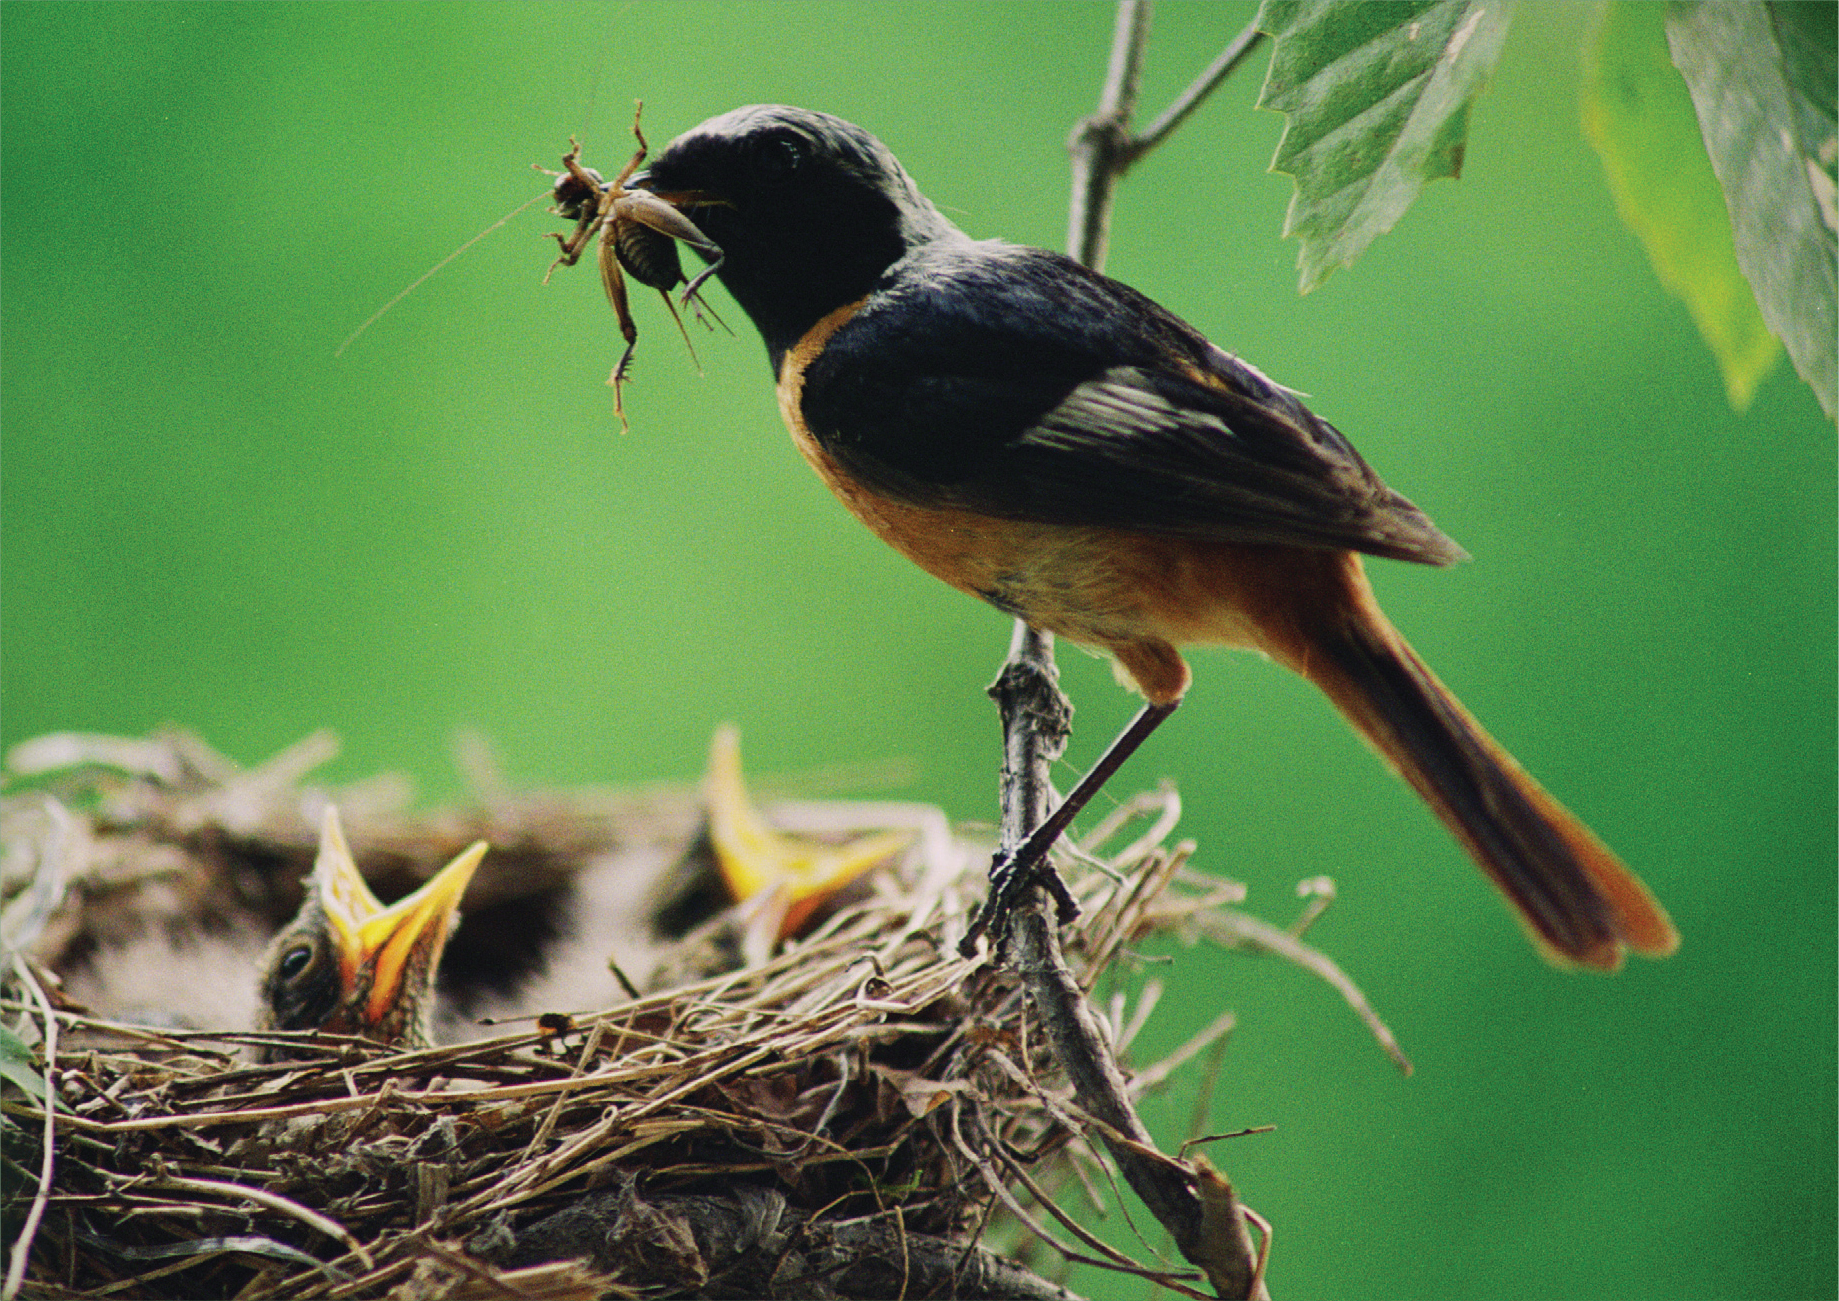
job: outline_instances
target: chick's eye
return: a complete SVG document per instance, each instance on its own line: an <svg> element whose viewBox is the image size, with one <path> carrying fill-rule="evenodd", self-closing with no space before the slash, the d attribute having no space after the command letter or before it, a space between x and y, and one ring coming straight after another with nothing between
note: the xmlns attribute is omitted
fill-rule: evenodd
<svg viewBox="0 0 1839 1301"><path fill-rule="evenodd" d="M760 178L769 183L781 183L788 180L798 171L805 161L805 149L803 143L794 137L783 135L773 135L762 140L755 153L755 168Z"/></svg>
<svg viewBox="0 0 1839 1301"><path fill-rule="evenodd" d="M313 952L311 945L302 944L290 948L282 954L277 966L277 973L283 981L290 981L301 975L311 963Z"/></svg>

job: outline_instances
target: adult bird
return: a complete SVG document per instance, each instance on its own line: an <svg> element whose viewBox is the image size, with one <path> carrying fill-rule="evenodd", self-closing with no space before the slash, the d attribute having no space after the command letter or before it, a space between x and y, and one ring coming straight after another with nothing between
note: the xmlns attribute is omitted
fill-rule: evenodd
<svg viewBox="0 0 1839 1301"><path fill-rule="evenodd" d="M1512 903L1549 957L1608 970L1626 950L1663 956L1678 945L1673 926L1637 878L1481 729L1381 614L1362 570L1361 554L1446 566L1464 553L1412 504L1382 483L1342 435L1300 400L1140 293L1053 252L966 237L924 197L889 150L864 130L830 115L764 104L715 116L669 143L626 188L648 190L685 213L719 250L719 260L694 243L764 338L782 414L801 453L844 504L885 541L939 578L1032 625L1106 654L1147 705L1011 866L1028 869L1111 769L1180 703L1191 677L1178 647L1203 642L1258 650L1314 682L1421 796Z"/></svg>
<svg viewBox="0 0 1839 1301"><path fill-rule="evenodd" d="M386 907L377 899L359 871L347 845L335 806L326 806L319 849L300 914L273 940L262 967L258 1029L327 1031L368 1037L382 1044L412 1049L430 1046L435 974L461 899L488 848L484 841L474 843L416 891ZM264 1055L271 1059L288 1053L272 1046Z"/></svg>

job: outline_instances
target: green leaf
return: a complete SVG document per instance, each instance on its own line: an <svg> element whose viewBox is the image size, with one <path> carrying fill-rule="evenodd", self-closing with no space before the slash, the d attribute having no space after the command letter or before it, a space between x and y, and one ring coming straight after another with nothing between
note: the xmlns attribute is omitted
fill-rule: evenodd
<svg viewBox="0 0 1839 1301"><path fill-rule="evenodd" d="M1764 320L1786 346L1798 372L1811 387L1829 418L1835 414L1836 356L1836 266L1835 213L1834 18L1831 4L1694 3L1669 5L1665 28L1672 56L1689 89L1712 168L1722 186L1734 233L1736 258L1753 289Z"/></svg>
<svg viewBox="0 0 1839 1301"><path fill-rule="evenodd" d="M1781 353L1739 266L1723 195L1708 159L1691 99L1667 49L1664 6L1634 0L1607 3L1587 52L1581 108L1584 133L1601 159L1621 219L1640 239L1664 288L1682 300L1720 367L1731 406L1743 411Z"/></svg>
<svg viewBox="0 0 1839 1301"><path fill-rule="evenodd" d="M0 1077L11 1082L33 1097L43 1101L46 1095L46 1083L35 1068L32 1051L12 1031L0 1024Z"/></svg>
<svg viewBox="0 0 1839 1301"><path fill-rule="evenodd" d="M1424 3L1361 3L1348 0L1265 0L1258 26L1277 40L1259 106L1289 115L1271 170L1292 175L1296 182L1283 233L1301 238L1298 262L1303 293L1319 285L1336 266L1348 266L1373 240L1393 226L1429 180L1459 176L1467 140L1469 109L1497 62L1511 11L1511 0L1436 0Z"/></svg>

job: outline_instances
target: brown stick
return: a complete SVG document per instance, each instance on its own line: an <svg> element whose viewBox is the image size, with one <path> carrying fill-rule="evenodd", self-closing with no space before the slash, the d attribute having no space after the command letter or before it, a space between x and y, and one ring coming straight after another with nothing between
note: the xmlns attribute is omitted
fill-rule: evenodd
<svg viewBox="0 0 1839 1301"><path fill-rule="evenodd" d="M1203 1268L1220 1296L1268 1298L1244 1215L1222 1174L1162 1155L1131 1104L1124 1075L1060 948L1055 912L1065 906L1044 881L1025 887L1010 919L997 917L993 937L1000 951L1006 933L1014 967L1024 982L1059 1063L1125 1179L1171 1236L1184 1257ZM1130 133L1149 27L1149 0L1120 0L1108 75L1097 114L1078 125L1069 143L1073 170L1068 252L1094 269L1103 269L1116 183L1130 166L1171 133L1259 41L1255 28L1247 28L1142 137ZM1001 788L1003 849L1013 853L1050 814L1050 765L1065 750L1072 708L1058 688L1052 637L1018 621L1008 661L991 690L1001 712L1005 742Z"/></svg>

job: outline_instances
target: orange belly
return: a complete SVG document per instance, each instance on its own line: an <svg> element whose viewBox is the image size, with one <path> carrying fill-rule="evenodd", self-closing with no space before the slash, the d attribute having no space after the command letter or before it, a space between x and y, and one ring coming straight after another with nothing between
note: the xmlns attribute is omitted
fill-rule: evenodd
<svg viewBox="0 0 1839 1301"><path fill-rule="evenodd" d="M1000 519L957 508L913 505L876 493L845 472L817 441L804 422L800 405L804 368L857 307L853 304L827 317L784 359L778 391L782 415L801 454L836 496L880 538L934 576L1039 628L1113 657L1126 683L1158 705L1180 700L1191 678L1176 647L1195 643L1256 649L1306 674L1308 637L1297 623L1298 610L1342 610L1371 601L1357 556L1349 552L1200 541L1116 529Z"/></svg>

